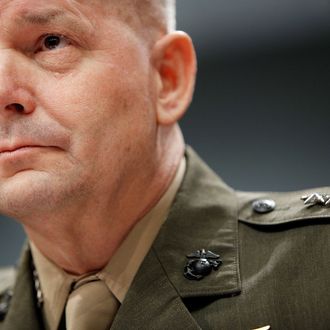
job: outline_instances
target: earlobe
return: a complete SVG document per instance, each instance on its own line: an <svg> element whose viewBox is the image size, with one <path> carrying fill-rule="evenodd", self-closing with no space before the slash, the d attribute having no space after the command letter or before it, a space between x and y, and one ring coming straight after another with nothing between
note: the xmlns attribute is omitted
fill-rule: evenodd
<svg viewBox="0 0 330 330"><path fill-rule="evenodd" d="M191 39L186 33L177 31L165 36L156 43L153 52L153 62L157 72L158 77L157 92L157 120L160 125L170 125L175 123L182 117L190 103L192 98L195 83L196 69L196 57L193 45Z"/></svg>

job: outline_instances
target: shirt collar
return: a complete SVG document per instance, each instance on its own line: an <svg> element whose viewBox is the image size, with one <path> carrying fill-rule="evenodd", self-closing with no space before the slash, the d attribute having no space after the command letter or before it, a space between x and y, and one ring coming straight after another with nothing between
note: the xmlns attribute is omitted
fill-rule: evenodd
<svg viewBox="0 0 330 330"><path fill-rule="evenodd" d="M148 213L138 222L118 249L108 264L103 270L99 272L98 277L104 280L117 299L122 303L131 284L144 258L148 252L168 214L171 205L183 178L185 170L185 159L183 158L175 177L168 189L153 209Z"/></svg>
<svg viewBox="0 0 330 330"><path fill-rule="evenodd" d="M104 269L95 274L99 278L103 280L121 304L122 303L143 260L148 252L168 214L171 205L182 181L185 171L186 163L184 157L179 166L175 176L166 192L158 202L134 227L123 242ZM35 245L31 242L31 249L34 262L39 278L44 301L42 310L47 329L57 329L59 324L68 295L74 282L77 281L77 277L66 273L49 260L37 249Z"/></svg>

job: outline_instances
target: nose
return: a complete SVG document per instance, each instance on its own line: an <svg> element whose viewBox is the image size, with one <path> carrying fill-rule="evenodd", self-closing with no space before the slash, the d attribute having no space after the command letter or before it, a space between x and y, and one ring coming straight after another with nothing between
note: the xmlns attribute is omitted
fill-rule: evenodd
<svg viewBox="0 0 330 330"><path fill-rule="evenodd" d="M35 102L31 90L31 76L27 72L26 64L24 63L24 59L20 58L20 56L9 50L0 50L0 119L9 117L26 115L34 111L35 107Z"/></svg>

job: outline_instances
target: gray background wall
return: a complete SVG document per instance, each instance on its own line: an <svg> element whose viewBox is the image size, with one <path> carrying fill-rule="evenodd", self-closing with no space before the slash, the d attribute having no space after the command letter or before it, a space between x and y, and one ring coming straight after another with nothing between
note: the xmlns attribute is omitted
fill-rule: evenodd
<svg viewBox="0 0 330 330"><path fill-rule="evenodd" d="M234 188L245 190L273 190L284 191L330 185L329 125L330 119L330 44L330 0L177 0L178 14L178 28L187 31L192 37L195 43L199 60L199 67L195 98L186 116L181 123L186 139L219 174ZM13 263L17 258L25 235L17 223L0 217L0 266Z"/></svg>

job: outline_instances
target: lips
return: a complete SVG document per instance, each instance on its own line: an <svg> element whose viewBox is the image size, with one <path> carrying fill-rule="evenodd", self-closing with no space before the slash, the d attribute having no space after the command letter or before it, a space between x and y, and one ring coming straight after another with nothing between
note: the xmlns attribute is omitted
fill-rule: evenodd
<svg viewBox="0 0 330 330"><path fill-rule="evenodd" d="M43 147L44 146L33 144L20 144L22 145L4 146L0 146L0 154L11 153L24 149L31 148Z"/></svg>

